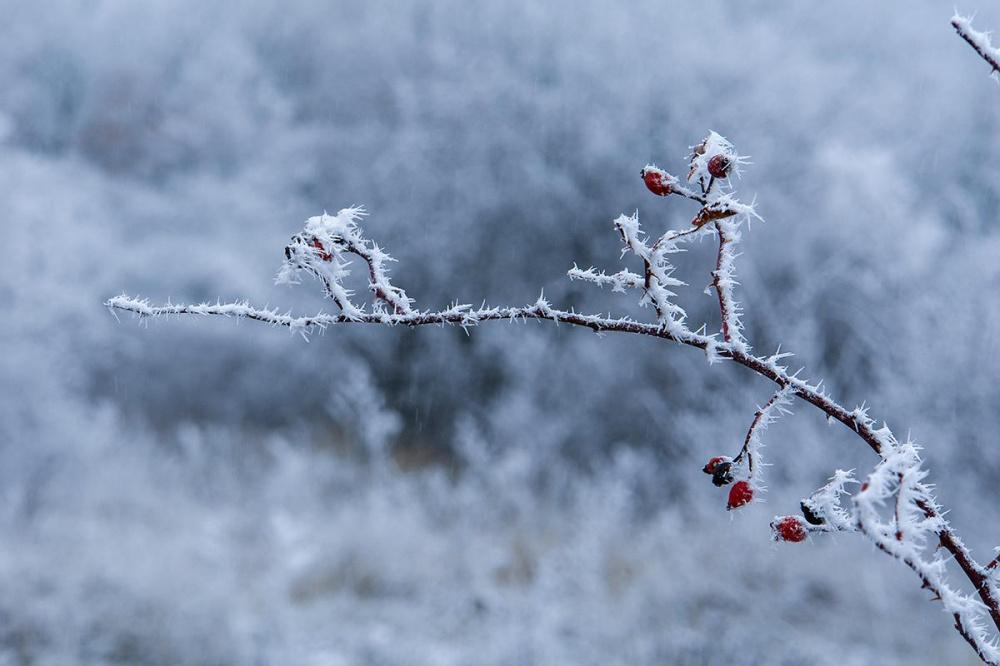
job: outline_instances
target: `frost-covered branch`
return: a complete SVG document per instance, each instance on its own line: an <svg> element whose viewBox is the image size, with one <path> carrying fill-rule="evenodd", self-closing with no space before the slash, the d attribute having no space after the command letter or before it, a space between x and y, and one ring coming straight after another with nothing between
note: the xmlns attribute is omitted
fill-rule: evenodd
<svg viewBox="0 0 1000 666"><path fill-rule="evenodd" d="M996 638L984 627L987 616L996 624L1000 623L996 587L979 565L975 564L965 547L951 531L924 480L928 474L921 468L917 447L908 441L897 446L869 475L853 499L857 526L879 549L904 563L921 579L923 587L930 590L954 619L956 629L975 650L983 661L989 663L1000 663L1000 650ZM956 590L947 582L947 561L937 548L938 544L953 556L975 586L978 597ZM880 510L890 499L895 504L891 519L883 518ZM928 548L931 535L937 536Z"/></svg>
<svg viewBox="0 0 1000 666"><path fill-rule="evenodd" d="M988 563L985 568L987 571L991 571L995 569L1000 563L1000 553L995 558Z"/></svg>
<svg viewBox="0 0 1000 666"><path fill-rule="evenodd" d="M826 484L813 493L810 497L802 500L800 504L804 518L809 524L809 531L856 531L856 522L851 511L843 506L841 500L844 496L850 496L847 486L857 484L852 471L846 471L838 469Z"/></svg>
<svg viewBox="0 0 1000 666"><path fill-rule="evenodd" d="M488 321L542 320L582 327L598 333L619 332L655 337L704 350L710 364L728 359L776 383L776 392L756 411L736 458L716 456L703 468L717 486L729 486L727 507L734 510L758 500L764 489L760 482L762 433L797 397L821 410L830 419L843 423L873 450L880 461L848 504L845 500L855 479L851 473L838 470L830 481L801 503L801 516L777 516L772 524L774 539L796 543L826 532L860 532L884 552L906 564L945 605L959 631L985 663L1000 664L996 642L985 630L987 618L1000 631L1000 595L994 573L998 559L981 566L952 530L925 482L916 447L911 442L899 443L889 428L871 418L865 405L849 410L830 397L819 382L812 384L782 364L788 353L756 355L742 333L742 310L736 298L736 266L742 226L758 216L753 205L741 202L732 190L732 178L746 162L723 137L713 132L692 149L685 186L678 178L650 164L640 172L647 189L659 196L675 195L699 205L688 229L665 231L652 242L640 225L638 213L618 216L612 223L622 242L622 257L635 256L635 270L628 265L613 273L573 265L567 276L621 293L640 292L639 304L653 309L652 321L558 309L540 296L534 304L511 307L452 305L442 309L422 309L389 278L387 265L393 258L360 232L364 209L355 207L310 218L285 248L285 260L276 278L279 283L297 283L303 273L316 278L339 311L303 317L252 306L246 302L158 306L124 295L107 300L107 307L145 317L164 315L232 316L285 327L307 336L311 331L347 324L399 326L452 325L469 328ZM693 329L687 324L687 314L677 303L675 290L687 285L675 276L669 258L693 238L714 235L718 238L718 251L710 277L719 302L719 332L706 335L707 324ZM370 299L359 301L345 283L354 256L365 263ZM944 574L949 562L937 551L939 546L972 585L971 593L951 587Z"/></svg>
<svg viewBox="0 0 1000 666"><path fill-rule="evenodd" d="M610 286L613 292L625 293L628 289L644 287L644 277L626 269L611 275L607 274L603 271L597 272L593 267L583 270L575 266L567 274L571 280L589 281L600 286Z"/></svg>
<svg viewBox="0 0 1000 666"><path fill-rule="evenodd" d="M318 329L340 324L367 324L412 327L428 325L454 325L468 328L488 321L504 321L513 322L531 319L546 320L589 328L595 332L618 332L648 335L703 348L709 338L694 334L676 337L659 326L640 322L630 318L585 314L552 308L544 298L539 298L534 305L517 307L486 307L474 308L469 305L454 305L439 311L415 311L405 314L356 310L354 315L320 313L315 315L297 317L270 309L256 308L245 302L227 303L153 306L146 300L122 295L108 299L104 304L113 309L131 312L142 317L153 317L167 315L214 315L237 318L243 318L288 328L306 335Z"/></svg>
<svg viewBox="0 0 1000 666"><path fill-rule="evenodd" d="M790 387L786 386L776 391L763 407L758 407L744 440L743 446L739 453L734 460L735 465L740 463L745 456L748 464L748 478L755 483L759 483L759 465L755 463L760 459L759 450L763 446L762 433L773 422L782 415L791 413L786 407L792 403L791 391Z"/></svg>
<svg viewBox="0 0 1000 666"><path fill-rule="evenodd" d="M718 251L716 269L713 273L713 285L718 295L723 339L728 343L746 351L747 346L742 334L741 308L734 296L734 287L739 284L735 279L735 262L736 254L732 248L741 240L738 225L729 220L720 220L715 223L720 239Z"/></svg>
<svg viewBox="0 0 1000 666"><path fill-rule="evenodd" d="M979 56L991 66L992 73L995 79L1000 69L1000 51L991 44L990 33L978 31L972 27L971 19L957 14L951 19L951 24L959 35L974 49Z"/></svg>
<svg viewBox="0 0 1000 666"><path fill-rule="evenodd" d="M364 313L350 301L351 292L342 285L342 281L349 273L347 268L349 262L343 255L352 253L367 263L370 289L375 299L374 309L379 312L387 311L397 315L412 314L411 301L403 290L391 284L385 264L394 260L374 243L361 236L357 223L367 214L363 207L352 207L340 210L336 216L325 214L307 219L303 232L295 237L285 249L286 260L275 280L280 284L297 284L299 272L305 272L315 276L323 282L329 294L346 317L356 319Z"/></svg>

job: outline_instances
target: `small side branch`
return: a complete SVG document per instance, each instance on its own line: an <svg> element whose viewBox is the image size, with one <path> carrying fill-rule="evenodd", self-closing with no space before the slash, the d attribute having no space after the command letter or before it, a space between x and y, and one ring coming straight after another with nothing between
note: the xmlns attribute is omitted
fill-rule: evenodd
<svg viewBox="0 0 1000 666"><path fill-rule="evenodd" d="M721 220L714 223L720 239L716 265L713 275L713 285L717 293L720 307L721 333L726 342L744 351L748 348L742 334L741 308L734 295L734 289L738 284L735 278L735 259L737 255L733 248L741 240L737 226L729 220Z"/></svg>
<svg viewBox="0 0 1000 666"><path fill-rule="evenodd" d="M743 446L738 454L733 460L733 464L739 464L745 458L748 465L749 480L759 480L759 449L763 446L762 432L781 415L791 413L786 407L792 402L792 389L786 385L775 392L765 404L757 409L744 440Z"/></svg>
<svg viewBox="0 0 1000 666"><path fill-rule="evenodd" d="M989 33L979 31L972 28L971 19L956 14L951 20L951 24L955 29L959 36L969 44L983 60L989 64L993 73L1000 71L1000 51L992 45Z"/></svg>
<svg viewBox="0 0 1000 666"><path fill-rule="evenodd" d="M341 282L349 274L347 254L359 257L367 264L369 287L375 300L376 310L388 309L393 314L403 315L412 313L411 300L404 291L391 283L385 263L395 261L377 245L360 234L358 223L367 213L361 206L341 209L335 216L325 214L307 219L303 232L293 237L285 249L285 261L277 277L278 283L296 283L298 272L305 272L321 279L327 293L346 316L355 319L363 314L364 308L351 302L351 292Z"/></svg>
<svg viewBox="0 0 1000 666"><path fill-rule="evenodd" d="M592 267L584 270L575 266L566 273L571 280L589 281L600 286L610 286L613 292L625 293L629 289L644 288L644 277L628 270L623 270L608 276L604 271L597 271Z"/></svg>

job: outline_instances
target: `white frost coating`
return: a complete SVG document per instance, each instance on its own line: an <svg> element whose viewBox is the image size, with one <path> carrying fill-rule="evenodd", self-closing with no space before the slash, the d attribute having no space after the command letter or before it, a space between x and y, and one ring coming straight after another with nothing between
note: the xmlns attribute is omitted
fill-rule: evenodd
<svg viewBox="0 0 1000 666"><path fill-rule="evenodd" d="M710 131L707 137L697 146L693 146L691 162L688 178L689 182L708 182L713 179L707 167L712 157L720 154L729 160L730 168L730 178L740 176L740 167L746 164L748 156L742 156L738 155L732 143L714 131Z"/></svg>
<svg viewBox="0 0 1000 666"><path fill-rule="evenodd" d="M742 332L742 308L734 295L734 288L739 284L735 278L735 260L738 255L733 249L740 241L739 222L727 219L716 222L720 238L720 245L717 268L714 274L714 282L722 304L723 330L725 340L736 349L745 353L750 350Z"/></svg>
<svg viewBox="0 0 1000 666"><path fill-rule="evenodd" d="M643 277L626 269L614 274L609 275L602 271L598 272L593 267L583 270L575 265L566 273L571 280L589 281L600 286L610 286L613 292L625 293L627 289L643 287Z"/></svg>
<svg viewBox="0 0 1000 666"><path fill-rule="evenodd" d="M719 353L719 344L714 338L705 346L704 350L708 364L711 366L722 361L723 357Z"/></svg>
<svg viewBox="0 0 1000 666"><path fill-rule="evenodd" d="M369 288L374 298L372 309L377 312L389 311L395 314L411 314L411 301L403 290L391 284L385 264L394 260L375 243L364 238L359 231L358 222L367 214L363 207L351 207L340 210L335 216L325 214L308 218L303 231L286 248L286 258L275 280L281 284L298 283L298 272L305 271L322 280L328 293L347 318L358 321L365 309L351 302L352 291L343 286L342 281L349 273L347 267L350 262L346 255L351 254L361 257L368 266Z"/></svg>
<svg viewBox="0 0 1000 666"><path fill-rule="evenodd" d="M739 221L745 220L749 221L753 219L762 220L761 216L756 212L755 203L746 204L736 199L732 193L726 192L710 199L708 206L709 210L729 213L737 217Z"/></svg>
<svg viewBox="0 0 1000 666"><path fill-rule="evenodd" d="M743 447L733 462L741 462L745 457L748 464L748 480L753 488L757 491L764 491L763 478L763 462L759 451L764 445L762 436L764 431L782 415L792 414L788 407L792 402L793 394L791 387L786 386L776 391L764 405L758 407L744 441Z"/></svg>
<svg viewBox="0 0 1000 666"><path fill-rule="evenodd" d="M858 483L853 475L853 470L849 471L837 469L829 481L809 497L803 500L802 504L824 521L824 525L811 526L809 531L856 531L856 522L853 513L842 506L840 500L842 496L850 494L845 488L849 485Z"/></svg>
<svg viewBox="0 0 1000 666"><path fill-rule="evenodd" d="M533 305L520 307L482 307L475 309L466 304L456 304L435 312L412 311L408 314L396 314L383 311L363 312L352 318L345 313L335 315L322 313L312 316L294 317L288 314L279 314L276 310L256 308L244 302L229 303L151 306L147 300L121 295L109 299L104 303L108 308L131 312L141 317L153 317L175 315L214 315L248 319L285 327L306 334L317 328L323 329L330 325L355 323L397 326L452 325L470 327L486 321L542 319L588 327L597 332L616 330L669 338L676 341L703 347L712 341L711 337L689 332L680 339L665 331L660 326L637 321L627 317L614 317L580 313L552 308L544 297L540 297Z"/></svg>
<svg viewBox="0 0 1000 666"><path fill-rule="evenodd" d="M629 251L643 260L646 276L642 278L645 290L641 304L651 304L657 313L657 319L669 331L685 332L684 320L687 315L682 308L669 300L677 294L667 288L674 286L685 286L684 282L671 276L674 268L667 259L667 255L681 251L676 243L672 241L657 242L652 248L645 243L645 235L640 228L637 212L631 216L621 215L613 222L625 244L623 254Z"/></svg>
<svg viewBox="0 0 1000 666"><path fill-rule="evenodd" d="M315 328L322 329L329 325L344 322L346 315L336 316L322 313L312 316L295 317L272 309L252 307L248 302L216 303L203 303L197 304L152 306L147 299L138 299L123 295L108 299L104 304L109 308L131 312L142 317L164 316L186 314L208 316L210 315L250 319L277 326L285 327L306 337Z"/></svg>

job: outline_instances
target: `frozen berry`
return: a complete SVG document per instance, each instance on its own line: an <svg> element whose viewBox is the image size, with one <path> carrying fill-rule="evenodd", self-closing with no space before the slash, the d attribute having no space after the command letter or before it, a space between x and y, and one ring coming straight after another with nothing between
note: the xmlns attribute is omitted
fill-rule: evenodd
<svg viewBox="0 0 1000 666"><path fill-rule="evenodd" d="M326 249L318 238L313 238L311 242L312 247L316 248L319 252L318 253L320 258L324 261L330 261L332 258L332 254L326 251Z"/></svg>
<svg viewBox="0 0 1000 666"><path fill-rule="evenodd" d="M804 541L807 536L807 529L803 521L796 516L785 516L775 520L771 525L774 539L778 541L784 541L796 543Z"/></svg>
<svg viewBox="0 0 1000 666"><path fill-rule="evenodd" d="M651 167L647 166L641 170L641 176L647 188L653 193L659 196L667 196L673 191L672 186L674 182L674 178L665 172L655 167Z"/></svg>
<svg viewBox="0 0 1000 666"><path fill-rule="evenodd" d="M714 474L716 466L720 463L727 462L731 462L731 459L727 456L715 456L710 459L703 468L703 472L707 474Z"/></svg>
<svg viewBox="0 0 1000 666"><path fill-rule="evenodd" d="M730 158L722 154L717 154L709 159L707 167L711 176L718 179L724 179L728 177L732 164Z"/></svg>
<svg viewBox="0 0 1000 666"><path fill-rule="evenodd" d="M730 491L728 499L727 510L730 510L741 507L749 503L753 500L754 492L749 482L740 480L733 485Z"/></svg>

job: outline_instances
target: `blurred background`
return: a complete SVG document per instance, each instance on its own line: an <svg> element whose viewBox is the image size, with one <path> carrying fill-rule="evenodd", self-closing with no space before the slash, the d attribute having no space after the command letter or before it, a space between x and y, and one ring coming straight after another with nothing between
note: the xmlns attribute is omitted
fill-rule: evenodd
<svg viewBox="0 0 1000 666"><path fill-rule="evenodd" d="M867 400L873 415L921 443L942 503L972 549L987 559L1000 538L998 429L1000 236L995 215L1000 194L1000 92L984 64L948 25L952 7L940 3L590 2L368 2L159 0L142 3L71 0L0 2L0 304L0 664L975 664L974 656L910 572L848 534L795 546L770 544L768 524L840 468L870 469L875 459L860 441L804 404L767 432L767 501L733 514L699 469L711 455L735 452L769 385L745 371L660 342L529 323L460 330L337 329L303 340L283 330L223 319L116 320L100 303L121 292L175 302L243 298L303 313L332 309L315 284L273 286L284 243L310 214L365 203L367 232L400 260L392 274L424 308L460 303L530 304L542 288L554 305L645 316L634 301L564 278L573 263L617 270L620 245L610 220L636 209L650 233L687 224L695 209L645 192L637 173L648 161L680 173L689 147L714 128L753 159L738 186L766 220L748 232L739 264L749 337L758 351L787 350L849 407ZM694 320L716 324L715 300L705 294L714 247L705 241L681 257L679 274L692 285L679 298ZM1000 28L1000 8L980 4L976 26Z"/></svg>

